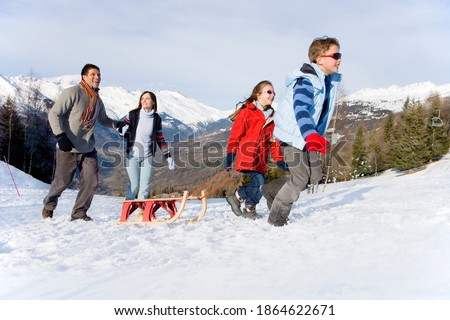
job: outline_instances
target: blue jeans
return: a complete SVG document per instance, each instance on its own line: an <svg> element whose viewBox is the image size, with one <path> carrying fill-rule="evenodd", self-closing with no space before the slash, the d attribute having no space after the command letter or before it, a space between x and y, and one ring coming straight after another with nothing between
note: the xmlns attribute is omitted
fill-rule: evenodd
<svg viewBox="0 0 450 320"><path fill-rule="evenodd" d="M143 157L135 157L128 155L126 157L126 168L128 175L129 179L129 183L127 189L125 200L129 200L140 199L138 200L147 199L149 196L150 184L153 172L153 156Z"/></svg>
<svg viewBox="0 0 450 320"><path fill-rule="evenodd" d="M261 191L261 186L265 184L266 182L264 175L260 173L252 171L246 171L247 174L251 180L250 184L238 188L238 193L241 198L245 200L245 205L255 205L259 203L263 195Z"/></svg>

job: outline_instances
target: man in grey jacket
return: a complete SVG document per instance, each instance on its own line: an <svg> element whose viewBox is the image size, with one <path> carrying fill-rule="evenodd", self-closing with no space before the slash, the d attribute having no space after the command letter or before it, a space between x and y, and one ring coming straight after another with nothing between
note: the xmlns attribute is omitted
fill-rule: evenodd
<svg viewBox="0 0 450 320"><path fill-rule="evenodd" d="M86 214L90 206L98 184L98 164L94 133L95 125L97 121L105 127L114 128L121 127L125 124L121 121L115 121L107 116L104 105L98 94L101 77L99 68L92 64L86 64L81 71L81 81L78 85L65 89L61 94L49 112L48 117L51 128L57 139L56 158L56 171L48 195L44 198L43 218L52 218L60 196L72 181L77 168L79 170L81 186L71 214L71 221L78 220L89 221L93 219Z"/></svg>

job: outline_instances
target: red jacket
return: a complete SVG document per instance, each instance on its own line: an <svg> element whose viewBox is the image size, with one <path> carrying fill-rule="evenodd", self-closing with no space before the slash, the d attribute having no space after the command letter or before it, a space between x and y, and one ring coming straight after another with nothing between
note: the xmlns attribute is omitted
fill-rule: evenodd
<svg viewBox="0 0 450 320"><path fill-rule="evenodd" d="M274 125L273 114L266 119L262 111L257 108L252 102L240 111L235 120L231 129L230 135L227 148L227 153L237 153L236 168L237 171L249 170L265 174L269 153L269 148L274 162L284 160L281 149L280 142L273 137Z"/></svg>

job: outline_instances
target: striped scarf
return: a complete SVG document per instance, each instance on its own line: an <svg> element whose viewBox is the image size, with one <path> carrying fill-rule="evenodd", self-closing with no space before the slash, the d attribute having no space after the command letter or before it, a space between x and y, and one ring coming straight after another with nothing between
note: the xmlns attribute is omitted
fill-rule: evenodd
<svg viewBox="0 0 450 320"><path fill-rule="evenodd" d="M92 128L94 126L97 116L97 110L96 105L97 101L99 98L98 94L84 81L82 80L80 83L81 86L85 91L88 96L90 101L88 106L82 115L80 120L81 120L84 129L88 130Z"/></svg>

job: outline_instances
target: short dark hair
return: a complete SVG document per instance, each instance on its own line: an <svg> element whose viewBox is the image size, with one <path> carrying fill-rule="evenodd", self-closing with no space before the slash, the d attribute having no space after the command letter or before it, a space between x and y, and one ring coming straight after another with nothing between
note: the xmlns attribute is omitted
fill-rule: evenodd
<svg viewBox="0 0 450 320"><path fill-rule="evenodd" d="M319 37L314 39L309 48L308 56L311 63L316 62L316 58L321 55L325 54L325 53L331 46L332 45L336 45L339 49L340 47L339 41L336 38L325 36L321 37Z"/></svg>
<svg viewBox="0 0 450 320"><path fill-rule="evenodd" d="M97 66L93 64L87 64L82 68L81 72L81 76L86 75L88 75L90 69L95 69L99 71L100 71L100 68Z"/></svg>

